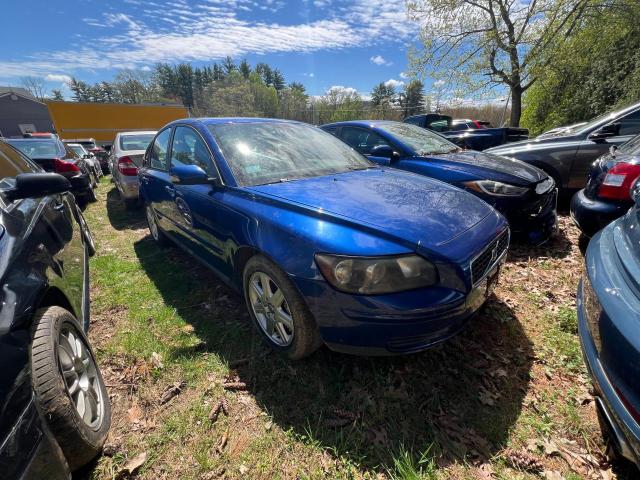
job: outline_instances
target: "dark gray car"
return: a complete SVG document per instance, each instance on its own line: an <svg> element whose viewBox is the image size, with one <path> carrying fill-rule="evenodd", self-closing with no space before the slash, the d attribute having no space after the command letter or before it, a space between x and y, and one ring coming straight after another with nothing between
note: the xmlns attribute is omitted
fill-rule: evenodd
<svg viewBox="0 0 640 480"><path fill-rule="evenodd" d="M558 187L570 190L582 189L585 185L591 164L613 146L618 146L640 133L640 103L636 103L622 109L602 115L591 121L551 130L533 139L500 146L485 151L516 159L537 166L554 178Z"/></svg>

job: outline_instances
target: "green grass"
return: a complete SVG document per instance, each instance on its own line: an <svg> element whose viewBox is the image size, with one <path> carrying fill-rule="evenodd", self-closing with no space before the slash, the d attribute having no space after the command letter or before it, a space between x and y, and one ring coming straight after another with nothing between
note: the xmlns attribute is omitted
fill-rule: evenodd
<svg viewBox="0 0 640 480"><path fill-rule="evenodd" d="M472 461L491 462L498 478L528 478L506 466L500 456L504 447L519 448L531 437L546 438L561 435L596 444L594 421L574 401L575 392L566 390L550 395L544 388L544 375L533 359L542 359L551 373L577 379L585 376L575 332L575 309L563 304L555 315L545 309L544 296L529 289L517 278L506 292L523 305L535 305L529 318L502 300L500 292L466 330L443 345L417 355L386 358L351 357L322 350L301 362L289 362L266 348L251 325L242 298L221 283L209 270L175 247L158 247L147 234L142 211L125 212L106 179L101 182L99 202L88 207L86 216L98 243L98 254L91 260L92 310L96 325L91 335L103 369L115 371L106 379L115 386L113 440L118 450L113 456L101 458L91 475L97 479L113 478L127 459L145 450L150 457L138 474L142 478L172 477L198 480L202 474L224 470L228 478L376 478L380 475L396 479L477 478ZM143 432L132 427L127 411L136 402L156 424ZM188 383L186 389L165 407L158 404L163 389L182 379ZM232 411L212 425L207 417L212 406L224 396ZM232 373L249 386L244 393L225 392L221 383ZM356 417L349 425L331 426L337 409L349 411ZM148 372L129 386L128 368L144 365ZM535 407L524 403L527 393L541 390ZM561 269L561 262L545 260L543 270ZM220 454L214 448L227 431L228 439ZM153 353L161 355L162 369L152 363ZM247 360L232 372L229 365L240 359ZM510 285L507 271L500 285ZM479 391L490 395L481 402Z"/></svg>

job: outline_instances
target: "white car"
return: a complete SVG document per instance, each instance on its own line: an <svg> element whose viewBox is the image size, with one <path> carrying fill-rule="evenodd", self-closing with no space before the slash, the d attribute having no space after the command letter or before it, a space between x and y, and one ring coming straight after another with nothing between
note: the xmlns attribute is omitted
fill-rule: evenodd
<svg viewBox="0 0 640 480"><path fill-rule="evenodd" d="M139 182L137 174L138 169L142 164L144 153L158 131L132 131L130 132L121 132L117 134L112 144L109 159L109 165L112 175L112 179L117 188L126 208L133 208L138 205L139 197Z"/></svg>
<svg viewBox="0 0 640 480"><path fill-rule="evenodd" d="M80 156L86 160L91 167L93 172L96 179L101 177L103 174L101 166L98 159L96 158L94 154L89 152L84 146L78 143L68 143L67 145L73 150Z"/></svg>

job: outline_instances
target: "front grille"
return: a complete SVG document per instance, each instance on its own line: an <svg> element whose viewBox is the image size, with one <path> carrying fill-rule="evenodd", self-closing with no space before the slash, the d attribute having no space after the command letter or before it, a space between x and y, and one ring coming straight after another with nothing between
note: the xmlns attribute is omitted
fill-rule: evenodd
<svg viewBox="0 0 640 480"><path fill-rule="evenodd" d="M484 277L501 257L508 247L509 243L509 230L507 229L497 238L490 243L481 254L474 259L471 264L471 272L472 282L474 285Z"/></svg>

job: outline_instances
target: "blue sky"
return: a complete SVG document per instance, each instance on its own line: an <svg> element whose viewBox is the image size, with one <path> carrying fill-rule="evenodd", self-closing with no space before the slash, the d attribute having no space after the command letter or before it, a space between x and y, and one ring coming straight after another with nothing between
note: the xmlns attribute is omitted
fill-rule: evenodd
<svg viewBox="0 0 640 480"><path fill-rule="evenodd" d="M0 85L20 85L22 76L44 77L48 89L59 88L69 75L91 82L111 79L120 68L151 69L156 62L208 64L229 55L238 61L244 57L252 64L262 61L282 70L288 82L301 81L311 94L318 95L333 86L351 87L366 95L377 82L389 81L400 87L406 80L408 46L417 39L417 26L406 19L404 0L173 0L165 1L121 0L115 1L81 0L30 0L26 2L10 1L2 7L3 26L0 30Z"/></svg>

